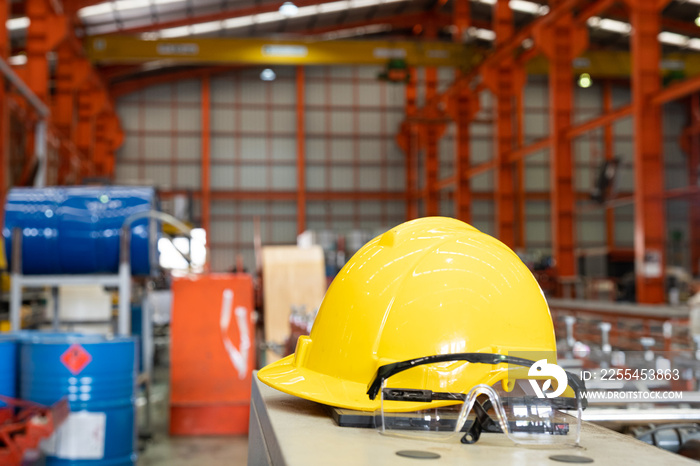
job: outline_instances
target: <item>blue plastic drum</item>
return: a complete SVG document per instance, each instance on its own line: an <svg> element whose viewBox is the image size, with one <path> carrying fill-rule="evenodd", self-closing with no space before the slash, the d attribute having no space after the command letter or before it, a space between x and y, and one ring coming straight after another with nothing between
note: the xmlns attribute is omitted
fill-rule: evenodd
<svg viewBox="0 0 700 466"><path fill-rule="evenodd" d="M16 381L17 349L17 342L13 335L0 335L0 395L12 398L16 398ZM7 406L0 400L0 408Z"/></svg>
<svg viewBox="0 0 700 466"><path fill-rule="evenodd" d="M68 399L71 411L69 418L54 437L45 445L48 465L94 466L131 465L136 464L136 422L135 399L136 375L136 339L128 337L108 338L100 336L85 336L45 334L38 333L30 337L22 338L20 346L20 397L46 405L51 405L64 397Z"/></svg>
<svg viewBox="0 0 700 466"><path fill-rule="evenodd" d="M5 208L5 220L3 232L8 260L11 260L13 228L20 228L22 232L22 262L23 274L66 274L117 273L119 264L120 230L125 220L133 214L154 209L157 202L155 190L150 187L86 187L16 188L9 191ZM156 247L157 238L150 238L147 218L132 223L131 240L131 257L132 275L148 275L157 264L151 264L151 244Z"/></svg>

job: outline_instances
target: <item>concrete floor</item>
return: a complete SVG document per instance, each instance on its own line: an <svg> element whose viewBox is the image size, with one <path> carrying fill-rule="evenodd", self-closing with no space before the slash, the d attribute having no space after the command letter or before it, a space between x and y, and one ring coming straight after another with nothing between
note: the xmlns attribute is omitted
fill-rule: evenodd
<svg viewBox="0 0 700 466"><path fill-rule="evenodd" d="M152 439L141 444L141 448L145 448L139 454L138 466L182 466L186 465L227 466L247 465L248 443L248 436L207 437L169 437L168 432L168 386L163 383L156 383L152 391ZM144 420L144 410L140 406L139 411L140 422Z"/></svg>

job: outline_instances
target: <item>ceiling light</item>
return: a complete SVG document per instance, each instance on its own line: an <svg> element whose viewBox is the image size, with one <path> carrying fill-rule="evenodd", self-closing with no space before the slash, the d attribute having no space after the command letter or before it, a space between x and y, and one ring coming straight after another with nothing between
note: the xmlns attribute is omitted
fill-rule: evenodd
<svg viewBox="0 0 700 466"><path fill-rule="evenodd" d="M173 3L183 3L187 0L118 0L120 1L115 1L100 3L80 9L77 14L82 18L86 18L111 13L114 11L123 11L149 7L153 5L161 5Z"/></svg>
<svg viewBox="0 0 700 466"><path fill-rule="evenodd" d="M594 16L588 19L587 24L592 27L623 34L628 34L631 32L632 28L631 24L625 22L604 18L596 17Z"/></svg>
<svg viewBox="0 0 700 466"><path fill-rule="evenodd" d="M12 30L26 29L30 25L30 21L28 17L20 17L7 20L6 25L7 29Z"/></svg>
<svg viewBox="0 0 700 466"><path fill-rule="evenodd" d="M347 1L339 1L317 5L317 9L319 14L325 13L329 13L339 11L343 11L349 8L349 5Z"/></svg>
<svg viewBox="0 0 700 466"><path fill-rule="evenodd" d="M700 27L700 13L699 13L694 22L695 22L696 26Z"/></svg>
<svg viewBox="0 0 700 466"><path fill-rule="evenodd" d="M589 73L583 73L579 76L578 83L579 87L583 88L587 88L591 87L592 83L592 81L591 77Z"/></svg>
<svg viewBox="0 0 700 466"><path fill-rule="evenodd" d="M113 5L116 11L122 11L147 7L149 7L151 3L147 0L123 0L115 2Z"/></svg>
<svg viewBox="0 0 700 466"><path fill-rule="evenodd" d="M203 23L208 25L201 29L196 26L198 22L189 27L171 28L159 31L153 31L154 35L146 36L150 38L157 34L163 37L180 37L214 31L218 28L223 29L234 29L246 27L255 24L272 23L288 19L281 6L278 11L274 11L226 19L220 22L220 27L211 22ZM342 0L338 1L306 6L298 8L291 2L284 2L291 4L296 10L296 17L330 13L383 4L403 2L408 0ZM182 2L186 0L123 0L115 2L105 3L94 5L102 8L101 14L112 11L122 9L128 5L135 6L140 1L158 5L168 3ZM94 10L88 10L94 7L87 7L80 10L81 17L91 16L97 14ZM479 33L477 37L492 41L492 31L484 30L486 33ZM110 31L100 31L100 33L112 32L117 30L113 23L109 23ZM480 0L484 3L495 3L495 0ZM122 2L129 2L128 4L118 5ZM92 30L88 28L89 36Z"/></svg>
<svg viewBox="0 0 700 466"><path fill-rule="evenodd" d="M351 8L362 8L370 6L374 6L379 3L375 0L351 0Z"/></svg>
<svg viewBox="0 0 700 466"><path fill-rule="evenodd" d="M160 38L174 38L187 36L191 34L190 26L182 26L178 27L166 29L159 31Z"/></svg>
<svg viewBox="0 0 700 466"><path fill-rule="evenodd" d="M222 29L222 21L213 21L211 22L193 24L191 27L192 29L192 34L201 34L218 31Z"/></svg>
<svg viewBox="0 0 700 466"><path fill-rule="evenodd" d="M100 3L80 9L77 14L82 18L97 16L113 12L113 7L112 3L109 2L105 3Z"/></svg>
<svg viewBox="0 0 700 466"><path fill-rule="evenodd" d="M295 4L290 1L287 1L282 4L279 8L279 13L283 15L285 17L292 17L297 15L298 13L298 8Z"/></svg>
<svg viewBox="0 0 700 466"><path fill-rule="evenodd" d="M19 55L17 55L9 57L8 62L11 65L18 66L25 65L27 62L27 56L23 54Z"/></svg>
<svg viewBox="0 0 700 466"><path fill-rule="evenodd" d="M254 16L254 20L256 24L261 24L279 21L285 19L279 12L268 12L266 13L259 13Z"/></svg>
<svg viewBox="0 0 700 466"><path fill-rule="evenodd" d="M266 68L260 73L260 79L263 81L274 81L276 78L276 74L272 69Z"/></svg>
<svg viewBox="0 0 700 466"><path fill-rule="evenodd" d="M543 15L549 12L549 8L545 5L541 5L538 3L528 1L518 0L510 0L509 5L510 9L516 11L537 15Z"/></svg>
<svg viewBox="0 0 700 466"><path fill-rule="evenodd" d="M471 37L479 39L488 41L492 41L496 39L496 33L491 30L480 28L471 27L467 29L467 34Z"/></svg>
<svg viewBox="0 0 700 466"><path fill-rule="evenodd" d="M683 47L687 46L689 39L689 37L679 34L665 31L658 34L658 40L663 43Z"/></svg>

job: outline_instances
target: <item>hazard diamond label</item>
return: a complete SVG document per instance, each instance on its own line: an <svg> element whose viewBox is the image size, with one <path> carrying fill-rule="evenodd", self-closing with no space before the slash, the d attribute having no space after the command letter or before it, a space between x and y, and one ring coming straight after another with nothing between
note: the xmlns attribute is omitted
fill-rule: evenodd
<svg viewBox="0 0 700 466"><path fill-rule="evenodd" d="M78 375L92 360L92 356L79 344L73 344L61 355L60 360L67 369L74 375Z"/></svg>

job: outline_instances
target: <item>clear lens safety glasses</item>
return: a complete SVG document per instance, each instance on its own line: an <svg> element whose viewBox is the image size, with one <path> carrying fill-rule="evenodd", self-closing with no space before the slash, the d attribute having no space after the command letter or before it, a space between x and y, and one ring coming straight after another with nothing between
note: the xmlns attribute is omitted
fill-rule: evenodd
<svg viewBox="0 0 700 466"><path fill-rule="evenodd" d="M586 401L580 393L586 388L576 375L566 373L568 386L572 388L574 396L542 397L542 392L535 389L531 379L508 380L508 392L499 381L494 387L482 384L474 386L468 393L453 393L407 388L389 388L387 381L391 375L417 365L454 360L470 360L481 363L483 359L494 358L498 362L530 367L536 362L518 358L511 358L501 355L487 355L480 353L463 353L419 358L420 364L394 363L388 371L380 369L368 392L369 397L380 395L381 404L374 417L376 428L381 434L436 441L458 441L467 444L476 443L484 433L502 433L518 445L558 448L576 447L580 442L581 416ZM418 402L420 410L410 410ZM407 409L401 409L401 402L406 402Z"/></svg>

